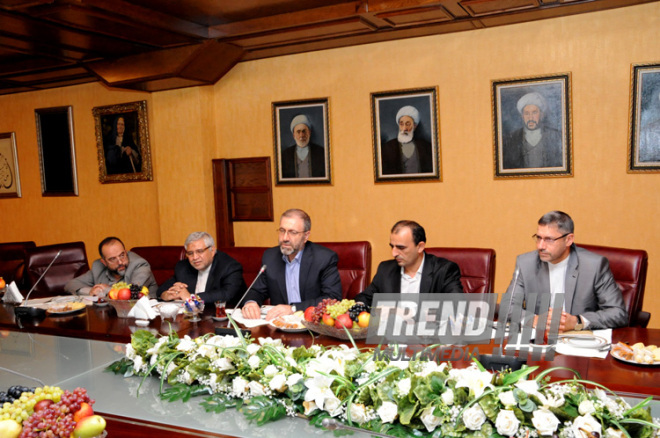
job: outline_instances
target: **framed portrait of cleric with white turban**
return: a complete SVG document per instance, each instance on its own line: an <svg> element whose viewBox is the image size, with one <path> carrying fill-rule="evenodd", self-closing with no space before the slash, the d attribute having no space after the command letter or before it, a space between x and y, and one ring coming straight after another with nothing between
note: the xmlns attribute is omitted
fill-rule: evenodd
<svg viewBox="0 0 660 438"><path fill-rule="evenodd" d="M655 64L642 64L632 65L631 77L630 120L630 138L628 150L628 173L660 173L660 63Z"/></svg>
<svg viewBox="0 0 660 438"><path fill-rule="evenodd" d="M494 154L495 178L528 177L567 177L573 175L572 158L571 85L569 72L550 76L521 78L492 81L492 99L494 134Z"/></svg>
<svg viewBox="0 0 660 438"><path fill-rule="evenodd" d="M441 180L437 112L437 88L414 89L371 93L375 182L418 180Z"/></svg>
<svg viewBox="0 0 660 438"><path fill-rule="evenodd" d="M295 184L331 184L330 145L328 123L328 98L299 101L277 102L272 103L273 119L274 153L276 168L276 185Z"/></svg>
<svg viewBox="0 0 660 438"><path fill-rule="evenodd" d="M95 119L97 150L99 165L99 179L101 183L108 183L142 181L149 181L153 179L152 171L146 101L140 101L93 108L92 112Z"/></svg>

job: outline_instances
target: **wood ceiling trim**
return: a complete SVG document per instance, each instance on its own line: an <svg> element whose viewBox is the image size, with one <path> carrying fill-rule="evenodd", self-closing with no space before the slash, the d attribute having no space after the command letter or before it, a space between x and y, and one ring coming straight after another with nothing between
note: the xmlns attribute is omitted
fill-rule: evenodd
<svg viewBox="0 0 660 438"><path fill-rule="evenodd" d="M474 17L480 17L489 15L505 13L518 11L526 9L534 9L540 6L539 0L464 0L459 3Z"/></svg>

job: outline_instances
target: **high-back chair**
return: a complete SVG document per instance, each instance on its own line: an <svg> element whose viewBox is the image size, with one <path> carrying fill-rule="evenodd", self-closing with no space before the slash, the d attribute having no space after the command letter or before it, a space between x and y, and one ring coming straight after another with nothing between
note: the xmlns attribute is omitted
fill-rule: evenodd
<svg viewBox="0 0 660 438"><path fill-rule="evenodd" d="M338 269L342 285L342 297L346 299L352 299L366 288L371 280L371 244L367 241L355 241L351 242L318 242L318 244L334 251L338 254Z"/></svg>
<svg viewBox="0 0 660 438"><path fill-rule="evenodd" d="M64 285L70 280L88 271L89 267L84 242L72 242L38 247L26 250L26 273L28 280L28 286L32 287L55 257L59 250L63 251L41 281L37 285L30 298L54 296L64 294Z"/></svg>
<svg viewBox="0 0 660 438"><path fill-rule="evenodd" d="M495 272L495 250L487 248L478 248L438 247L432 248L426 247L425 251L430 254L447 259L454 262L459 266L461 273L461 282L465 293L492 293L493 291Z"/></svg>
<svg viewBox="0 0 660 438"><path fill-rule="evenodd" d="M25 259L27 249L36 247L35 242L31 241L15 242L0 243L0 275L8 285L14 280L19 289L24 289L25 285L25 279L24 275L25 269Z"/></svg>
<svg viewBox="0 0 660 438"><path fill-rule="evenodd" d="M642 250L611 247L583 244L575 244L578 246L598 254L607 258L615 280L622 292L623 298L629 317L629 326L647 327L651 314L642 310L648 264L648 255L646 251Z"/></svg>
<svg viewBox="0 0 660 438"><path fill-rule="evenodd" d="M174 275L174 270L176 263L185 258L185 248L181 245L176 246L153 246L135 247L130 250L139 255L146 260L150 264L151 270L159 286Z"/></svg>

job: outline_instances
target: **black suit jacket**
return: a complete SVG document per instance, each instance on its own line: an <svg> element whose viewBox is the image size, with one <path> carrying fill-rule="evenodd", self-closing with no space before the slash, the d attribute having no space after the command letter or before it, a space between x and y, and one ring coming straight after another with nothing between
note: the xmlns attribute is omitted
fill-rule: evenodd
<svg viewBox="0 0 660 438"><path fill-rule="evenodd" d="M222 252L217 251L214 257L209 274L205 290L200 296L207 304L217 301L227 301L227 307L232 307L245 291L246 287L243 277L243 268L238 262L228 255ZM176 282L181 282L187 284L189 292L194 293L197 281L198 272L187 259L179 261L176 265L174 276L169 279L158 288L157 294L158 298Z"/></svg>
<svg viewBox="0 0 660 438"><path fill-rule="evenodd" d="M404 174L401 147L397 137L384 143L381 150L382 172L383 175L399 174ZM432 144L420 138L414 137L414 142L417 149L420 165L420 173L428 173L433 171L433 161Z"/></svg>
<svg viewBox="0 0 660 438"><path fill-rule="evenodd" d="M310 143L308 146L310 150L311 170L311 177L325 177L325 153L324 148L318 145ZM295 153L297 145L293 144L282 151L282 178L296 178L295 169L295 160L296 158Z"/></svg>
<svg viewBox="0 0 660 438"><path fill-rule="evenodd" d="M324 298L342 300L342 288L339 273L337 268L338 256L334 251L309 241L305 244L300 267L299 286L301 298L301 303L289 303L286 287L285 271L286 267L279 247L270 248L265 251L262 260L262 264L267 266L265 273L260 276L243 302L254 301L261 305L269 297L271 305L288 304L295 304L298 310L303 310L310 306L314 306Z"/></svg>
<svg viewBox="0 0 660 438"><path fill-rule="evenodd" d="M463 293L460 270L457 264L446 259L425 253L425 257L419 293ZM376 274L370 285L361 293L355 297L355 302L359 301L371 306L374 293L400 293L401 279L401 268L395 260L388 260L380 263Z"/></svg>

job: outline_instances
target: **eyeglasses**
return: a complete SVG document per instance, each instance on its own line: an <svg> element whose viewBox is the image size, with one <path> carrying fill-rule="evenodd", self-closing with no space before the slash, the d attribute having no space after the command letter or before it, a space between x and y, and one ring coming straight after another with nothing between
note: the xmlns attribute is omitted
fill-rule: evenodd
<svg viewBox="0 0 660 438"><path fill-rule="evenodd" d="M566 233L561 236L555 238L538 236L537 234L532 235L532 238L535 240L537 244L541 242L542 241L547 244L551 244L557 241L558 240L563 238L567 236L572 233Z"/></svg>
<svg viewBox="0 0 660 438"><path fill-rule="evenodd" d="M185 253L188 258L195 256L193 255L201 256L204 252L210 248L212 247L210 246L208 246L202 249L199 249L191 251L186 251Z"/></svg>
<svg viewBox="0 0 660 438"><path fill-rule="evenodd" d="M120 260L126 260L127 258L128 257L126 252L125 251L115 257L113 257L106 259L106 261L113 264L119 261Z"/></svg>
<svg viewBox="0 0 660 438"><path fill-rule="evenodd" d="M281 228L280 228L276 230L280 235L284 235L288 233L290 236L295 237L301 234L305 233L305 231L288 230Z"/></svg>

